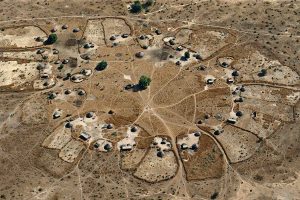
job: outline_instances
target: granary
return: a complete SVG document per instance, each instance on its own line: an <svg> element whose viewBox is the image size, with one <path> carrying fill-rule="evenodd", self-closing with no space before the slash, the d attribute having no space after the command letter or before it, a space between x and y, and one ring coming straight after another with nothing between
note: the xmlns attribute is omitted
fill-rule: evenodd
<svg viewBox="0 0 300 200"><path fill-rule="evenodd" d="M86 49L90 48L90 45L91 44L88 43L84 44L83 48L84 47Z"/></svg>
<svg viewBox="0 0 300 200"><path fill-rule="evenodd" d="M176 61L176 65L181 65L181 62L180 61Z"/></svg>
<svg viewBox="0 0 300 200"><path fill-rule="evenodd" d="M131 144L126 144L128 145L121 145L120 148L122 151L131 151L133 147L132 146Z"/></svg>
<svg viewBox="0 0 300 200"><path fill-rule="evenodd" d="M70 61L68 59L64 59L62 62L64 64L66 64Z"/></svg>
<svg viewBox="0 0 300 200"><path fill-rule="evenodd" d="M178 51L182 51L183 49L183 47L181 46L179 46L175 49Z"/></svg>
<svg viewBox="0 0 300 200"><path fill-rule="evenodd" d="M92 74L92 70L88 69L83 69L79 72L82 74L86 76L90 76Z"/></svg>
<svg viewBox="0 0 300 200"><path fill-rule="evenodd" d="M40 73L40 78L43 79L48 79L50 77L48 73Z"/></svg>
<svg viewBox="0 0 300 200"><path fill-rule="evenodd" d="M244 114L240 111L237 111L236 114L236 116L240 117Z"/></svg>
<svg viewBox="0 0 300 200"><path fill-rule="evenodd" d="M65 90L64 94L67 95L71 94L71 90L67 89L68 90Z"/></svg>
<svg viewBox="0 0 300 200"><path fill-rule="evenodd" d="M187 61L189 59L185 56L181 56L180 60L183 61Z"/></svg>
<svg viewBox="0 0 300 200"><path fill-rule="evenodd" d="M257 114L255 111L251 113L251 117L254 118L256 118Z"/></svg>
<svg viewBox="0 0 300 200"><path fill-rule="evenodd" d="M230 84L234 83L234 79L232 78L227 78L227 83Z"/></svg>
<svg viewBox="0 0 300 200"><path fill-rule="evenodd" d="M181 150L185 150L188 149L188 145L186 143L182 143L180 146Z"/></svg>
<svg viewBox="0 0 300 200"><path fill-rule="evenodd" d="M129 34L122 34L121 37L124 38L128 38L129 36Z"/></svg>
<svg viewBox="0 0 300 200"><path fill-rule="evenodd" d="M236 119L232 118L229 118L229 120L228 118L226 122L231 124L235 124L236 123Z"/></svg>
<svg viewBox="0 0 300 200"><path fill-rule="evenodd" d="M214 82L214 80L212 79L207 79L206 83L209 84L213 84Z"/></svg>
<svg viewBox="0 0 300 200"><path fill-rule="evenodd" d="M55 27L51 29L52 34L53 33L57 31L57 27L56 29Z"/></svg>
<svg viewBox="0 0 300 200"><path fill-rule="evenodd" d="M116 36L114 35L113 34L110 38L111 42L112 41L116 40Z"/></svg>
<svg viewBox="0 0 300 200"><path fill-rule="evenodd" d="M239 102L243 102L243 98L241 97L234 99L235 104L236 103Z"/></svg>
<svg viewBox="0 0 300 200"><path fill-rule="evenodd" d="M132 127L131 128L131 132L136 132L137 130L138 129L134 126Z"/></svg>
<svg viewBox="0 0 300 200"><path fill-rule="evenodd" d="M56 49L53 49L53 54L58 54L60 52Z"/></svg>
<svg viewBox="0 0 300 200"><path fill-rule="evenodd" d="M53 119L56 119L60 117L61 116L61 112L57 111L56 110L53 114Z"/></svg>
<svg viewBox="0 0 300 200"><path fill-rule="evenodd" d="M145 35L142 35L138 37L140 38L138 39L143 40L147 38Z"/></svg>
<svg viewBox="0 0 300 200"><path fill-rule="evenodd" d="M194 54L193 56L198 60L202 60L202 57L198 54Z"/></svg>
<svg viewBox="0 0 300 200"><path fill-rule="evenodd" d="M38 37L34 39L38 42L43 42L45 40L40 37Z"/></svg>
<svg viewBox="0 0 300 200"><path fill-rule="evenodd" d="M88 141L91 137L88 133L84 132L82 132L79 137L80 139L84 141Z"/></svg>
<svg viewBox="0 0 300 200"><path fill-rule="evenodd" d="M112 129L113 128L112 124L107 124L106 127L108 129Z"/></svg>
<svg viewBox="0 0 300 200"><path fill-rule="evenodd" d="M199 132L195 132L194 135L196 137L200 137L201 135L201 133Z"/></svg>
<svg viewBox="0 0 300 200"><path fill-rule="evenodd" d="M86 115L87 118L91 118L95 115L94 112L88 112Z"/></svg>
<svg viewBox="0 0 300 200"><path fill-rule="evenodd" d="M239 72L236 70L235 70L232 72L232 76L239 76Z"/></svg>
<svg viewBox="0 0 300 200"><path fill-rule="evenodd" d="M155 32L157 35L161 35L162 32L158 29L156 29Z"/></svg>
<svg viewBox="0 0 300 200"><path fill-rule="evenodd" d="M128 90L133 88L133 85L132 84L128 84L125 86L125 90Z"/></svg>
<svg viewBox="0 0 300 200"><path fill-rule="evenodd" d="M109 151L113 148L112 147L108 142L107 144L105 144L103 148L105 149L103 150Z"/></svg>
<svg viewBox="0 0 300 200"><path fill-rule="evenodd" d="M41 54L45 52L45 50L43 49L38 49L37 52L37 54Z"/></svg>
<svg viewBox="0 0 300 200"><path fill-rule="evenodd" d="M65 128L72 128L72 124L69 122L68 122L65 124Z"/></svg>
<svg viewBox="0 0 300 200"><path fill-rule="evenodd" d="M170 41L169 39L169 44L171 45L175 45L175 40L171 39Z"/></svg>
<svg viewBox="0 0 300 200"><path fill-rule="evenodd" d="M196 69L203 71L207 68L206 67L205 65L201 65Z"/></svg>
<svg viewBox="0 0 300 200"><path fill-rule="evenodd" d="M84 96L86 93L84 90L80 89L80 91L79 89L77 94L80 96Z"/></svg>
<svg viewBox="0 0 300 200"><path fill-rule="evenodd" d="M95 144L94 142L94 146L93 144L94 148L96 148L96 149L100 147L100 144L96 142Z"/></svg>
<svg viewBox="0 0 300 200"><path fill-rule="evenodd" d="M62 29L67 29L68 27L68 25L64 24L62 27Z"/></svg>
<svg viewBox="0 0 300 200"><path fill-rule="evenodd" d="M73 29L73 32L76 33L80 31L80 29L76 27L76 28Z"/></svg>
<svg viewBox="0 0 300 200"><path fill-rule="evenodd" d="M191 147L192 150L196 151L198 149L198 145L197 144L193 144Z"/></svg>
<svg viewBox="0 0 300 200"><path fill-rule="evenodd" d="M144 52L138 52L134 55L138 58L140 58L144 57L145 53L144 55Z"/></svg>
<svg viewBox="0 0 300 200"><path fill-rule="evenodd" d="M52 100L56 98L57 96L57 94L53 92L48 95L48 99L51 99Z"/></svg>
<svg viewBox="0 0 300 200"><path fill-rule="evenodd" d="M215 130L214 133L214 135L220 135L221 132L219 130Z"/></svg>
<svg viewBox="0 0 300 200"><path fill-rule="evenodd" d="M227 68L229 65L229 64L225 62L221 62L223 63L220 63L221 67Z"/></svg>
<svg viewBox="0 0 300 200"><path fill-rule="evenodd" d="M164 152L162 151L158 151L157 154L158 157L162 158L164 156Z"/></svg>
<svg viewBox="0 0 300 200"><path fill-rule="evenodd" d="M241 86L239 90L242 92L245 92L245 90L244 86Z"/></svg>

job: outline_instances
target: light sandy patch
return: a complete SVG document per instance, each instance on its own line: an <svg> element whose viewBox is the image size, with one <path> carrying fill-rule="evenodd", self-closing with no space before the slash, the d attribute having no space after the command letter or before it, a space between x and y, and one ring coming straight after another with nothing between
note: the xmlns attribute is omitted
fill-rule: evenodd
<svg viewBox="0 0 300 200"><path fill-rule="evenodd" d="M127 170L129 170L137 168L138 164L142 159L147 151L146 149L136 149L130 152L124 152L121 156L121 168Z"/></svg>
<svg viewBox="0 0 300 200"><path fill-rule="evenodd" d="M98 46L105 45L104 36L104 31L102 25L102 20L89 20L85 31L84 36L85 37L87 42L90 42Z"/></svg>
<svg viewBox="0 0 300 200"><path fill-rule="evenodd" d="M161 158L156 155L156 150L154 149L150 149L146 156L135 172L134 175L139 178L145 180L149 182L155 182L169 179L175 175L178 166L177 163L174 153L171 151L165 153L164 157Z"/></svg>
<svg viewBox="0 0 300 200"><path fill-rule="evenodd" d="M201 136L202 135L198 136L195 136L195 132L191 133L190 133L185 136L185 137L178 139L177 144L181 147L182 145L186 145L186 148L188 148L188 152L189 154L193 154L194 152L194 150L191 150L192 146L192 145L196 144L198 148L199 139Z"/></svg>
<svg viewBox="0 0 300 200"><path fill-rule="evenodd" d="M140 130L139 129L135 132L132 132L130 127L127 128L126 137L121 140L117 143L117 146L118 150L121 150L122 146L128 146L132 147L136 144L135 139L138 135Z"/></svg>
<svg viewBox="0 0 300 200"><path fill-rule="evenodd" d="M20 48L28 47L32 47L42 45L42 43L40 42L35 41L36 36L37 37L43 37L41 38L47 37L45 33L39 28L34 26L25 26L27 27L13 28L4 29L6 30L0 32L0 46L3 47L22 47Z"/></svg>
<svg viewBox="0 0 300 200"><path fill-rule="evenodd" d="M64 127L60 127L57 129L50 135L45 139L42 145L48 148L55 149L61 149L72 139L71 134L70 132L66 132Z"/></svg>
<svg viewBox="0 0 300 200"><path fill-rule="evenodd" d="M108 146L112 147L112 143L108 141L103 139L100 139L95 142L100 146L96 149L99 151L103 152L107 152L106 148L105 150L105 145L110 145Z"/></svg>
<svg viewBox="0 0 300 200"><path fill-rule="evenodd" d="M119 35L126 34L130 35L131 32L130 27L126 24L125 20L121 19L106 18L102 23L104 27L105 35L106 38L105 38L107 42L111 42L110 39L111 36L116 35L121 36ZM119 42L125 40L125 41L130 39L131 38L122 39L124 38L118 37Z"/></svg>
<svg viewBox="0 0 300 200"><path fill-rule="evenodd" d="M257 51L251 55L250 58L241 60L241 61L234 65L236 66L234 67L240 69L241 75L241 80L244 81L260 81L269 82L275 84L281 84L292 85L299 84L300 77L299 76L296 72L287 66L282 65L278 60L272 60L266 57L258 51ZM266 69L267 71L266 75L262 77L258 76L259 72L263 69Z"/></svg>
<svg viewBox="0 0 300 200"><path fill-rule="evenodd" d="M11 85L16 86L32 81L37 77L39 73L37 69L36 70L38 62L32 62L28 63L18 64L17 61L13 61L1 62L0 60L0 87L2 86L6 86Z"/></svg>
<svg viewBox="0 0 300 200"><path fill-rule="evenodd" d="M63 147L59 153L59 157L63 159L65 161L71 163L75 161L75 160L83 149L84 149L84 144L81 142L76 140L72 140L66 144L67 145Z"/></svg>
<svg viewBox="0 0 300 200"><path fill-rule="evenodd" d="M124 79L128 80L132 80L130 75L125 75L124 73Z"/></svg>
<svg viewBox="0 0 300 200"><path fill-rule="evenodd" d="M153 140L153 142L151 146L154 147L158 148L157 149L157 150L162 151L167 151L171 150L171 142L170 142L167 140L163 138L159 137L155 137Z"/></svg>

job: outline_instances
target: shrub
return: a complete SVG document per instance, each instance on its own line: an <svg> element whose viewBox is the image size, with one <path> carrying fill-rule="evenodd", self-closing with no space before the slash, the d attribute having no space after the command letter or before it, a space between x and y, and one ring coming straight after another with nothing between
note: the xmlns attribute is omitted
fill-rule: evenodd
<svg viewBox="0 0 300 200"><path fill-rule="evenodd" d="M57 35L53 33L49 35L48 38L44 43L45 45L49 45L54 44L57 40Z"/></svg>
<svg viewBox="0 0 300 200"><path fill-rule="evenodd" d="M134 2L130 7L130 12L133 13L140 13L142 10L142 6L140 2L141 1L134 1Z"/></svg>
<svg viewBox="0 0 300 200"><path fill-rule="evenodd" d="M105 69L106 69L107 65L108 65L106 61L101 61L101 62L97 64L96 69L97 71L101 71Z"/></svg>
<svg viewBox="0 0 300 200"><path fill-rule="evenodd" d="M186 51L184 54L185 58L188 58L186 59L190 58L190 54L189 51Z"/></svg>
<svg viewBox="0 0 300 200"><path fill-rule="evenodd" d="M142 8L143 6L143 9L147 10L148 8L149 7L153 5L153 0L146 0L144 4L143 2Z"/></svg>
<svg viewBox="0 0 300 200"><path fill-rule="evenodd" d="M148 77L144 75L142 75L139 80L139 83L138 84L141 89L145 89L150 85L151 79Z"/></svg>

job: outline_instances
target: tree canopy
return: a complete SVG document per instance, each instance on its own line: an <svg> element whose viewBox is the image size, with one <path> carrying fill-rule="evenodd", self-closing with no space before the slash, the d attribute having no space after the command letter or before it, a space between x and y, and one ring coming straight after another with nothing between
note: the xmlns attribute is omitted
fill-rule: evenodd
<svg viewBox="0 0 300 200"><path fill-rule="evenodd" d="M141 3L139 2L141 1L134 1L133 5L132 3L130 7L130 12L133 13L140 13L141 12L143 8Z"/></svg>
<svg viewBox="0 0 300 200"><path fill-rule="evenodd" d="M53 33L49 35L48 38L44 43L45 45L49 45L54 44L57 40L57 35L54 33Z"/></svg>
<svg viewBox="0 0 300 200"><path fill-rule="evenodd" d="M107 65L108 65L106 61L102 60L104 61L99 62L96 67L97 72L98 71L101 71L105 69L106 69Z"/></svg>
<svg viewBox="0 0 300 200"><path fill-rule="evenodd" d="M142 4L140 1L136 0L138 1L134 1L132 5L131 3L130 10L130 12L135 14L139 13L144 9L146 11L148 11L149 7L153 5L153 0L147 0Z"/></svg>
<svg viewBox="0 0 300 200"><path fill-rule="evenodd" d="M144 75L142 75L139 80L139 83L138 84L141 89L145 89L149 86L151 82L151 78L148 77Z"/></svg>

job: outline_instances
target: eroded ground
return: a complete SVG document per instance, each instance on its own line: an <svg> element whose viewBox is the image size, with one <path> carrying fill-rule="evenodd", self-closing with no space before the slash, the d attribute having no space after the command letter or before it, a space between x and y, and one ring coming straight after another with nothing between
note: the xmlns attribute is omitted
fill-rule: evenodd
<svg viewBox="0 0 300 200"><path fill-rule="evenodd" d="M298 199L300 195L299 160L300 119L299 34L296 29L299 16L299 2L264 1L255 3L246 1L155 1L147 12L132 15L127 8L131 1L107 1L103 3L88 1L83 5L80 1L31 2L23 7L3 1L0 5L4 4L0 35L0 96L0 132L0 199L200 199ZM151 83L145 90L137 86L141 75L151 77ZM52 32L59 38L53 45L47 45L43 43ZM30 9L49 8L48 12L42 13L36 10L35 20ZM106 61L108 65L103 71L95 66L102 61ZM15 14L8 16L8 9Z"/></svg>

